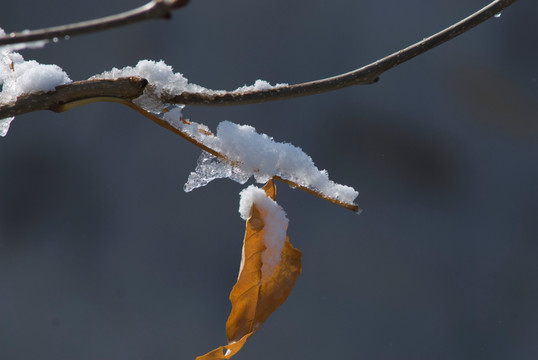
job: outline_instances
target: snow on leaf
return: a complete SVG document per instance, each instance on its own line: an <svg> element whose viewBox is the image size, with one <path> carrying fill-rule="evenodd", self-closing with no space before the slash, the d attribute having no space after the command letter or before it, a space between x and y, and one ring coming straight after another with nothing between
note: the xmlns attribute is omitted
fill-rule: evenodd
<svg viewBox="0 0 538 360"><path fill-rule="evenodd" d="M15 117L10 117L8 118L0 119L0 136L4 137L7 133L9 129L10 125L14 118Z"/></svg>
<svg viewBox="0 0 538 360"><path fill-rule="evenodd" d="M301 252L292 246L286 234L287 224L287 219L283 210L274 200L276 189L272 180L269 180L265 186L261 189L252 186L242 191L240 210L242 216L249 210L249 216L247 220L240 270L238 279L230 294L230 300L232 304L232 310L226 325L228 344L197 358L197 360L216 360L229 359L240 350L248 338L254 334L267 319L288 297L301 271ZM279 256L274 256L277 251ZM277 258L278 262L272 263Z"/></svg>

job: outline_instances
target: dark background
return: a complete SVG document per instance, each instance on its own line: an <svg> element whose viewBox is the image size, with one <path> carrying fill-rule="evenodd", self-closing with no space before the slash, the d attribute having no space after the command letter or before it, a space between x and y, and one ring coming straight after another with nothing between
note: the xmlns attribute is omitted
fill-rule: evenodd
<svg viewBox="0 0 538 360"><path fill-rule="evenodd" d="M373 86L359 86L316 96L266 104L221 108L186 107L183 115L214 128L222 119L255 126L259 131L301 147L334 180L360 190L361 216L281 184L278 199L290 218L289 234L293 244L303 251L303 272L287 302L273 315L240 353L236 359L538 359L538 38L536 1L519 1L502 14L458 38L388 72ZM181 190L201 150L129 109L116 104L94 104L59 114L42 112L16 117L7 136L0 140L0 359L69 359L84 360L191 359L225 343L225 324L230 308L228 294L236 279L245 225L237 213L241 185L226 179L187 194ZM136 64L139 59L162 59L195 83L214 89L233 89L261 78L271 82L301 82L338 74L362 66L436 32L486 5L489 1L322 1L192 0L188 6L174 13L171 21L153 21L103 33L82 36L22 53L26 58L59 65L76 81L112 68ZM0 24L7 32L62 24L108 15L144 4L140 1L1 0Z"/></svg>

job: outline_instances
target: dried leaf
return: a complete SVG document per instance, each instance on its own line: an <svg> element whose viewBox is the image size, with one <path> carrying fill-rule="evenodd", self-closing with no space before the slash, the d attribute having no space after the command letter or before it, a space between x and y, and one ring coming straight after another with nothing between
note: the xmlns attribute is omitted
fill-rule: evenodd
<svg viewBox="0 0 538 360"><path fill-rule="evenodd" d="M301 252L292 246L287 235L281 251L280 261L269 276L262 276L262 254L266 250L265 241L266 233L264 229L267 220L257 207L253 203L250 218L247 220L240 271L238 279L230 294L230 300L232 304L232 310L226 325L228 345L222 346L204 355L197 358L197 360L217 360L228 359L237 353L252 334L257 331L262 324L286 299L290 293L301 271ZM276 193L276 187L271 179L263 188L267 196L274 200Z"/></svg>

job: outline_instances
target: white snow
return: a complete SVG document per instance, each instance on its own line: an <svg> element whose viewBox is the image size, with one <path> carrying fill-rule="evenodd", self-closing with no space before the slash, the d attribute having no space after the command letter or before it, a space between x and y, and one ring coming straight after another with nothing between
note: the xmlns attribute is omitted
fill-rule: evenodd
<svg viewBox="0 0 538 360"><path fill-rule="evenodd" d="M142 96L134 100L136 104L149 111L159 114L174 127L179 129L206 146L224 156L224 161L204 151L200 157L195 171L191 173L184 188L188 191L205 185L216 178L229 178L240 183L245 183L252 175L258 183L264 183L274 175L316 191L328 197L351 205L359 193L351 187L335 183L329 179L327 171L318 169L310 157L299 148L287 143L276 142L269 136L257 133L253 127L246 125L238 125L228 121L221 122L218 127L216 136L208 135L209 129L203 125L180 121L182 105L164 105L159 97L165 93L172 96L186 92L216 94L225 93L221 90L215 91L190 83L181 73L174 73L172 67L161 61L140 60L135 67L116 68L92 77L92 79L137 76L147 79L149 83ZM67 75L59 66L40 64L33 60L25 61L21 55L6 48L0 48L0 104L14 101L23 94L54 90L56 86L72 82ZM274 86L263 80L258 80L251 86L238 87L234 92L266 90L287 85L282 83ZM0 137L5 135L13 118L0 119Z"/></svg>
<svg viewBox="0 0 538 360"><path fill-rule="evenodd" d="M204 151L198 160L196 169L190 175L184 187L187 192L206 185L213 180L219 178L228 178L243 184L253 175L257 183L264 183L274 175L316 191L328 197L347 204L352 204L358 193L353 188L335 183L329 179L327 171L318 169L310 157L299 148L287 143L278 143L265 134L258 134L252 126L238 125L228 121L221 122L218 127L216 136L208 135L209 129L203 125L180 120L183 105L166 105L161 102L160 97L165 93L172 96L186 92L216 94L225 93L221 90L215 91L190 83L181 73L174 73L173 68L162 61L141 60L135 67L116 68L91 78L112 78L132 76L139 76L148 80L149 84L141 97L137 98L134 102L146 110L159 114L174 127L187 134L192 138L225 157L225 159L220 159ZM236 92L265 90L288 85L283 83L274 86L263 80L258 80L251 86L243 86L233 91Z"/></svg>
<svg viewBox="0 0 538 360"><path fill-rule="evenodd" d="M115 68L92 77L89 79L95 79L125 77L138 76L148 80L149 84L146 88L143 95L138 98L134 101L136 104L149 111L157 113L161 112L164 106L159 97L164 93L172 95L179 94L183 92L213 92L213 91L195 84L191 84L181 73L174 73L173 68L162 61L140 60L135 67L128 66L121 69Z"/></svg>
<svg viewBox="0 0 538 360"><path fill-rule="evenodd" d="M15 117L10 117L8 118L0 119L0 136L4 137L7 133L9 129L10 125L14 118Z"/></svg>
<svg viewBox="0 0 538 360"><path fill-rule="evenodd" d="M189 83L188 79L181 73L174 73L173 68L162 61L140 60L135 67L128 66L120 69L116 68L91 77L90 79L97 79L138 76L148 80L149 84L146 88L143 95L133 101L149 112L160 113L165 106L160 99L161 95L166 93L171 96L178 95L184 92L195 93L204 93L210 95L223 94L227 92L223 90L213 90L195 84ZM263 80L256 80L254 85L238 87L233 93L241 92L266 90L284 86L288 84L278 84L274 86Z"/></svg>
<svg viewBox="0 0 538 360"><path fill-rule="evenodd" d="M288 220L284 211L275 201L267 197L264 190L252 185L241 191L239 211L242 218L246 220L251 216L252 205L254 204L261 214L264 221L264 225L263 229L264 233L264 242L265 248L262 254L262 281L270 278L281 259L281 252L286 239L286 232Z"/></svg>
<svg viewBox="0 0 538 360"><path fill-rule="evenodd" d="M68 76L61 68L56 65L51 65L41 64L33 60L25 61L23 57L19 53L10 51L2 47L0 50L0 85L2 86L0 94L0 103L7 103L13 101L20 95L54 90L56 86L66 84L71 82Z"/></svg>
<svg viewBox="0 0 538 360"><path fill-rule="evenodd" d="M0 76L3 86L0 95L0 103L6 103L14 100L21 95L34 93L44 91L50 91L54 90L56 86L72 82L67 75L62 69L55 65L50 65L40 64L33 60L29 61L13 61L13 71L10 70L9 65L3 64L3 70ZM13 56L9 56L13 60L17 59Z"/></svg>
<svg viewBox="0 0 538 360"><path fill-rule="evenodd" d="M13 52L7 47L0 47L0 104L6 104L14 101L21 95L54 90L56 86L66 84L71 82L68 76L61 68L56 65L51 65L41 64L33 60L27 61L17 52ZM0 119L0 136L5 136L13 118ZM0 29L0 35L5 35L4 31Z"/></svg>
<svg viewBox="0 0 538 360"><path fill-rule="evenodd" d="M234 90L233 92L241 92L258 91L269 90L275 88L286 86L289 84L285 83L279 83L273 86L268 82L264 80L259 79L257 80L256 80L254 84L249 86L245 85Z"/></svg>
<svg viewBox="0 0 538 360"><path fill-rule="evenodd" d="M205 153L201 155L196 168L190 175L184 188L188 191L205 185L214 179L227 177L244 184L252 175L258 183L264 183L275 175L294 182L302 186L318 191L326 196L351 205L359 193L351 187L335 183L329 179L327 171L318 169L311 158L299 148L287 143L276 142L269 136L257 133L253 127L246 125L238 125L228 121L223 121L218 126L216 136L199 136L199 140L210 148L225 156L229 161L220 160L212 155Z"/></svg>

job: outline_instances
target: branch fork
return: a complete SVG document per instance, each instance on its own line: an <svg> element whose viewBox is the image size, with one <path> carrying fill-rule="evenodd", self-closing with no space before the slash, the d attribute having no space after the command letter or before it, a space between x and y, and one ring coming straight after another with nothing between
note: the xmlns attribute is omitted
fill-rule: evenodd
<svg viewBox="0 0 538 360"><path fill-rule="evenodd" d="M184 92L177 94L163 94L160 98L161 102L168 104L215 106L250 104L293 98L318 94L360 84L372 84L378 81L381 74L429 50L466 32L479 24L501 12L518 0L495 0L480 10L464 19L429 37L372 63L352 71L332 77L298 84L280 86L268 89L250 91ZM54 91L28 94L18 97L14 102L0 105L0 119L7 118L39 110L65 111L81 105L103 101L117 102L129 106L151 120L184 138L209 153L225 161L233 163L230 159L195 139L187 133L176 128L166 121L134 104L133 100L142 95L149 84L147 80L139 77L127 77L110 79L93 79L74 82L70 84L58 86ZM46 29L20 33L13 33L8 36L0 37L0 46L5 45L63 37L104 30L145 20L171 17L170 12L186 5L189 0L154 0L139 8L116 15L89 21ZM360 211L356 204L347 204L330 198L315 190L298 184L292 181L277 176L274 178L351 210ZM203 133L207 136L214 136L210 133Z"/></svg>

